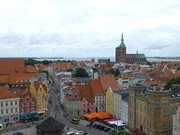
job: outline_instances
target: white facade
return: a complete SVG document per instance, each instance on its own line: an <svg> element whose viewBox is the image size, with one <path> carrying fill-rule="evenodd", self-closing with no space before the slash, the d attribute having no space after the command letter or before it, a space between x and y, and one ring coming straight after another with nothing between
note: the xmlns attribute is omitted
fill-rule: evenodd
<svg viewBox="0 0 180 135"><path fill-rule="evenodd" d="M117 118L118 119L122 118L121 117L120 115L121 103L121 95L116 93L113 93L113 116Z"/></svg>
<svg viewBox="0 0 180 135"><path fill-rule="evenodd" d="M175 115L173 115L173 135L180 135L180 106L179 106Z"/></svg>
<svg viewBox="0 0 180 135"><path fill-rule="evenodd" d="M114 92L113 95L113 115L114 117L123 121L127 124L128 124L128 101L124 99L123 100L124 94L126 97L128 93Z"/></svg>
<svg viewBox="0 0 180 135"><path fill-rule="evenodd" d="M129 87L129 79L124 79L120 78L118 81L118 83L120 87L125 89Z"/></svg>
<svg viewBox="0 0 180 135"><path fill-rule="evenodd" d="M122 100L121 104L120 115L122 116L119 118L127 124L128 124L128 102L126 100Z"/></svg>
<svg viewBox="0 0 180 135"><path fill-rule="evenodd" d="M105 110L105 96L103 95L96 95L95 98L95 105L96 107L98 112L106 111Z"/></svg>
<svg viewBox="0 0 180 135"><path fill-rule="evenodd" d="M19 120L19 109L20 111L19 104L19 98L9 98L7 99L0 99L0 122L3 123L8 123L15 122Z"/></svg>
<svg viewBox="0 0 180 135"><path fill-rule="evenodd" d="M67 80L72 78L72 73L70 72L60 72L56 73L56 76L59 80L64 79L62 80Z"/></svg>

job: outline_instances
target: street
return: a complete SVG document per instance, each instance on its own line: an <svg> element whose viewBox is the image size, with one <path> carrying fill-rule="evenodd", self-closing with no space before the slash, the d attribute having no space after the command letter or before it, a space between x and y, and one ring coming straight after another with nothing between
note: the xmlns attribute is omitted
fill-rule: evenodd
<svg viewBox="0 0 180 135"><path fill-rule="evenodd" d="M61 99L63 92L62 94L63 83L60 83L59 79L58 81L57 78L52 74L54 73L50 74L50 77L48 85L48 115L54 118L58 121L65 124L66 125L65 127L64 134L65 134L70 130L81 130L87 132L91 135L107 135L109 134L102 131L92 128L88 127L84 124L80 124L83 123L82 119L79 125L78 123L77 125L73 124L70 121L72 120L69 118L65 118L63 114L63 111L61 101L62 103ZM31 123L20 123L16 124L11 127L7 128L3 134L1 135L13 135L13 133L20 132L24 133L24 135L36 135L36 124L39 124L36 122L37 123L33 123L29 122Z"/></svg>
<svg viewBox="0 0 180 135"><path fill-rule="evenodd" d="M67 126L69 128L80 130L86 131L87 132L91 135L107 135L109 134L99 130L97 130L93 128L87 127L83 125L79 124L79 125L72 124L70 121L70 119L65 118L63 114L63 111L61 105L62 87L63 89L62 82L59 82L59 81L53 73L49 76L51 76L51 80L50 81L48 95L49 95L48 100L51 102L48 102L48 106L49 116L51 116L53 117L60 122L64 123L66 125L65 130L66 133Z"/></svg>

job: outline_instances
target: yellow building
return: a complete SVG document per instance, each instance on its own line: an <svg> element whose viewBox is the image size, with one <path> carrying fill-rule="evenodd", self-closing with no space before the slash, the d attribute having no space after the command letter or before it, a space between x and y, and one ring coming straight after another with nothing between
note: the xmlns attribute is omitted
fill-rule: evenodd
<svg viewBox="0 0 180 135"><path fill-rule="evenodd" d="M177 111L173 116L173 135L180 135L180 104L177 109Z"/></svg>
<svg viewBox="0 0 180 135"><path fill-rule="evenodd" d="M35 99L36 103L36 111L39 112L46 112L47 110L47 89L46 85L41 82L42 81L39 81L31 83L30 90L31 93L33 98Z"/></svg>
<svg viewBox="0 0 180 135"><path fill-rule="evenodd" d="M172 129L173 125L172 116L176 111L176 108L178 105L179 100L176 98L172 98L171 96L172 92L168 90L149 90L144 87L135 87L129 89L129 96L128 115L128 124L130 129L135 128L143 127L143 129L147 135L172 135Z"/></svg>
<svg viewBox="0 0 180 135"><path fill-rule="evenodd" d="M113 112L113 92L111 88L112 87L108 87L108 88L105 95L106 95L105 98L106 96L105 100L106 98L106 112L110 113L111 115Z"/></svg>

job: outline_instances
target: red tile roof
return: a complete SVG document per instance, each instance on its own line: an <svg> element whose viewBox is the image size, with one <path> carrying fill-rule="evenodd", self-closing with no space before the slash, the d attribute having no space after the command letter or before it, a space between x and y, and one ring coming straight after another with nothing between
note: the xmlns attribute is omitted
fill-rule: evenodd
<svg viewBox="0 0 180 135"><path fill-rule="evenodd" d="M54 69L58 70L62 70L65 71L69 69L73 68L73 67L72 63L58 63L53 65Z"/></svg>
<svg viewBox="0 0 180 135"><path fill-rule="evenodd" d="M4 87L0 87L0 99L4 99L13 98L17 98L20 96L18 95L14 92Z"/></svg>
<svg viewBox="0 0 180 135"><path fill-rule="evenodd" d="M93 80L92 79L89 83L91 89L94 95L99 94L103 94L104 92L104 90L102 86L101 85L100 81L97 79Z"/></svg>
<svg viewBox="0 0 180 135"><path fill-rule="evenodd" d="M15 74L11 74L9 77L9 83L12 84L16 83L22 80L24 81L25 80L31 80L32 78L35 74L33 73L13 73Z"/></svg>
<svg viewBox="0 0 180 135"><path fill-rule="evenodd" d="M0 84L7 84L9 81L9 76L7 75L0 75Z"/></svg>
<svg viewBox="0 0 180 135"><path fill-rule="evenodd" d="M29 65L27 66L26 67L26 72L29 73L37 73L38 72L35 67L36 66Z"/></svg>
<svg viewBox="0 0 180 135"><path fill-rule="evenodd" d="M84 98L88 101L92 103L94 102L94 96L92 91L90 87L90 85L79 85L78 84L77 89L79 89L79 92L81 99Z"/></svg>
<svg viewBox="0 0 180 135"><path fill-rule="evenodd" d="M1 58L0 61L0 68L1 66L0 71L0 75L7 75L7 74L23 72L25 71L25 68L24 59L16 58Z"/></svg>
<svg viewBox="0 0 180 135"><path fill-rule="evenodd" d="M113 77L112 75L108 74L109 75L104 75L100 76L100 78L99 79L102 86L103 90L107 90L108 87L111 87L112 90L115 91L119 90L119 87L117 82Z"/></svg>

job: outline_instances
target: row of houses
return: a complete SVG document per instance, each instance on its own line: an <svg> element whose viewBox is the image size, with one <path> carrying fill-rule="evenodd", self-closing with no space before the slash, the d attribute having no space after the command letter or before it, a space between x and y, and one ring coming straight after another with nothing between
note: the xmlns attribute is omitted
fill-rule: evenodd
<svg viewBox="0 0 180 135"><path fill-rule="evenodd" d="M15 122L19 120L19 113L23 113L30 112L34 111L43 112L47 111L47 84L43 80L44 77L42 76L36 66L30 65L25 65L25 60L20 58L4 58L0 59L0 121L1 123L6 122Z"/></svg>
<svg viewBox="0 0 180 135"><path fill-rule="evenodd" d="M40 112L46 112L47 110L47 87L41 82L33 82L31 85L31 86L30 90L26 89L27 90L15 90L4 87L0 87L0 121L1 123L6 122L14 122L19 120L19 114L22 113L26 113L35 111Z"/></svg>
<svg viewBox="0 0 180 135"><path fill-rule="evenodd" d="M70 116L75 117L79 117L86 113L91 112L107 112L113 114L117 119L121 119L125 121L127 124L128 120L128 94L127 90L121 90L117 82L113 77L112 75L102 75L97 79L91 80L87 83L83 84L73 83L75 84L71 86L72 89L65 95L64 106Z"/></svg>

